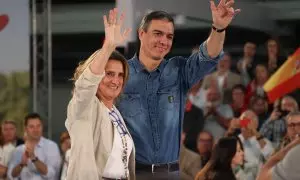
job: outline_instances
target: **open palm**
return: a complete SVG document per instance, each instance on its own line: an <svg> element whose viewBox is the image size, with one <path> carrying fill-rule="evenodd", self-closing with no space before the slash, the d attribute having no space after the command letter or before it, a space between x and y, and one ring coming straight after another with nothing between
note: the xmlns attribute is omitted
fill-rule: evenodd
<svg viewBox="0 0 300 180"><path fill-rule="evenodd" d="M131 29L127 28L122 32L122 26L124 22L124 17L126 17L122 14L120 18L118 18L118 11L116 8L112 10L110 10L108 18L107 17L106 15L103 16L105 32L105 43L109 43L111 45L116 46L120 45L127 39Z"/></svg>
<svg viewBox="0 0 300 180"><path fill-rule="evenodd" d="M211 4L210 6L212 13L213 23L215 27L219 29L223 29L227 27L231 22L234 16L241 11L240 9L236 9L236 11L233 7L234 3L234 0L221 0L218 5L219 6L216 6L213 0L211 0L210 3Z"/></svg>

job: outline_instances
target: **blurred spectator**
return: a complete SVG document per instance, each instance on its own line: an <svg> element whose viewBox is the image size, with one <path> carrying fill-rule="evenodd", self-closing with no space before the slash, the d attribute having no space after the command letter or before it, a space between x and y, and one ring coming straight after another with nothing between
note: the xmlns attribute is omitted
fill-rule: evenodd
<svg viewBox="0 0 300 180"><path fill-rule="evenodd" d="M17 135L17 130L16 123L14 121L8 120L4 120L2 123L1 127L2 137L3 135L4 144L10 143L16 147L24 143L23 139L19 138Z"/></svg>
<svg viewBox="0 0 300 180"><path fill-rule="evenodd" d="M244 167L244 171L246 175L248 180L255 180L260 166L271 156L274 151L272 144L269 140L265 138L257 131L258 123L258 118L254 112L250 110L246 110L239 118L231 121L231 126L228 134L234 134L234 132L238 127L242 133L238 137L240 138L242 143L244 147L245 162Z"/></svg>
<svg viewBox="0 0 300 180"><path fill-rule="evenodd" d="M212 134L206 131L201 131L198 136L197 141L197 149L199 154L201 158L201 167L204 167L209 160L211 156L212 151L214 143L214 140Z"/></svg>
<svg viewBox="0 0 300 180"><path fill-rule="evenodd" d="M8 166L9 160L10 162L12 152L14 151L15 147L12 143L8 142L9 143L5 143L2 133L1 132L0 139L0 180L6 180Z"/></svg>
<svg viewBox="0 0 300 180"><path fill-rule="evenodd" d="M231 107L233 111L234 115L234 117L238 117L247 109L248 105L246 101L246 89L242 84L238 84L233 87L231 93L232 91L231 97L232 95L232 100Z"/></svg>
<svg viewBox="0 0 300 180"><path fill-rule="evenodd" d="M287 131L286 135L282 140L278 149L279 150L285 147L286 146L300 135L300 114L297 110L297 112L293 112L289 113L290 114L286 117L287 125Z"/></svg>
<svg viewBox="0 0 300 180"><path fill-rule="evenodd" d="M65 180L67 172L67 169L69 161L70 151L69 151L71 147L71 143L69 133L66 131L62 133L60 137L60 146L62 154L62 166L60 174L61 180Z"/></svg>
<svg viewBox="0 0 300 180"><path fill-rule="evenodd" d="M259 175L256 180L296 180L300 179L300 172L299 174L300 168L299 164L300 158L299 154L300 150L300 138L298 137L295 139L285 147L283 148L271 157L265 164L261 170Z"/></svg>
<svg viewBox="0 0 300 180"><path fill-rule="evenodd" d="M265 92L263 88L264 85L267 81L269 77L269 74L266 66L262 64L258 64L255 68L255 76L253 80L249 82L247 86L247 90L246 99L249 101L250 98L255 95L263 96L263 97L265 96Z"/></svg>
<svg viewBox="0 0 300 180"><path fill-rule="evenodd" d="M202 87L202 82L203 82L202 80L200 81L189 90L188 95L188 100L186 106L186 111L190 111L189 110L192 104L193 105L197 107L200 108L203 106L205 97L205 91Z"/></svg>
<svg viewBox="0 0 300 180"><path fill-rule="evenodd" d="M243 57L240 59L238 61L236 65L237 71L242 74L244 72L248 73L251 79L253 78L253 70L255 66L256 60L255 61L256 49L256 44L252 42L246 42L243 49L244 53L243 52Z"/></svg>
<svg viewBox="0 0 300 180"><path fill-rule="evenodd" d="M61 164L61 158L58 147L56 143L46 138L42 137L43 129L42 121L39 115L35 113L26 115L24 123L25 127L26 137L25 144L18 146L12 155L12 158L9 164L8 173L8 177L11 179L33 180L41 180L45 179L50 180L57 180Z"/></svg>
<svg viewBox="0 0 300 180"><path fill-rule="evenodd" d="M269 117L269 113L268 108L269 107L267 99L264 97L258 96L256 95L251 98L249 108L255 112L258 117L259 121L259 124L258 129L260 129L262 125L267 119Z"/></svg>
<svg viewBox="0 0 300 180"><path fill-rule="evenodd" d="M195 177L197 173L201 168L201 161L200 156L196 153L188 149L184 146L184 143L186 134L184 131L181 136L181 145L179 161L180 175L180 179L183 180L194 180Z"/></svg>
<svg viewBox="0 0 300 180"><path fill-rule="evenodd" d="M221 92L223 103L229 103L230 99L231 90L234 85L242 83L241 82L241 76L235 73L230 70L231 64L231 57L229 53L225 53L225 54L222 60L218 62L217 69L217 71L213 73L208 75L204 78L203 85L202 85L204 89L207 89L212 86L217 86L221 91Z"/></svg>
<svg viewBox="0 0 300 180"><path fill-rule="evenodd" d="M244 177L237 177L237 175L241 176L241 174L242 173L236 172L241 170L241 169L237 168L243 164L244 157L243 146L239 139L234 137L226 137L220 139L213 150L211 159L210 160L206 165L197 175L195 179L196 180L235 180L239 179L244 180Z"/></svg>
<svg viewBox="0 0 300 180"><path fill-rule="evenodd" d="M205 130L211 133L216 141L220 138L224 136L227 129L230 123L231 118L233 117L233 113L231 108L230 105L226 104L222 104L221 95L219 89L214 86L212 86L207 90L206 95L206 100L203 108L202 109L204 113L204 130Z"/></svg>
<svg viewBox="0 0 300 180"><path fill-rule="evenodd" d="M65 154L67 150L71 148L71 143L69 133L66 131L62 133L60 137L60 147L63 155Z"/></svg>
<svg viewBox="0 0 300 180"><path fill-rule="evenodd" d="M270 73L271 74L273 73L285 62L286 58L287 57L282 56L280 50L280 46L279 42L276 38L272 38L267 41L267 58L268 70Z"/></svg>
<svg viewBox="0 0 300 180"><path fill-rule="evenodd" d="M285 136L287 129L286 121L285 118L288 114L289 112L293 112L298 110L298 105L296 101L293 97L289 96L288 96L283 97L281 101L280 98L278 101L274 103L274 107L273 111L270 116L262 126L260 130L260 133L265 137L272 141L273 145L273 146L277 148L280 143L281 139Z"/></svg>

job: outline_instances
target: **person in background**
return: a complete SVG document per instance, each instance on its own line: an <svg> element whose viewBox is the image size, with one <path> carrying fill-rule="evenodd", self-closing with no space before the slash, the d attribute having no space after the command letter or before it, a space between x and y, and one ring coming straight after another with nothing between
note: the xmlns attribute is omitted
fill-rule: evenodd
<svg viewBox="0 0 300 180"><path fill-rule="evenodd" d="M61 180L65 180L67 174L67 170L69 162L70 150L71 146L71 142L69 134L66 130L65 132L62 133L60 137L60 145L62 160L62 165L60 174Z"/></svg>
<svg viewBox="0 0 300 180"><path fill-rule="evenodd" d="M239 169L240 166L243 165L244 159L243 145L242 144L238 138L234 137L223 137L218 141L213 150L211 158L204 168L198 173L195 179L196 180L243 180L245 179L238 177L241 175L239 174L235 174L236 169Z"/></svg>
<svg viewBox="0 0 300 180"><path fill-rule="evenodd" d="M206 76L205 77L202 85L204 89L207 89L212 86L217 86L221 93L222 101L222 103L229 103L231 99L230 98L231 90L236 84L240 84L242 83L240 75L235 73L230 70L231 64L231 56L229 53L225 53L222 60L218 62L217 69L217 71L213 73Z"/></svg>
<svg viewBox="0 0 300 180"><path fill-rule="evenodd" d="M204 167L209 160L211 156L214 144L214 142L215 142L213 137L212 134L207 131L202 131L198 134L197 143L197 149L199 154L201 158L201 167Z"/></svg>
<svg viewBox="0 0 300 180"><path fill-rule="evenodd" d="M280 44L278 40L279 39L273 38L269 38L266 44L267 48L267 65L269 73L272 74L278 69L279 69L284 62L285 62L286 58L287 57L284 57L280 51Z"/></svg>
<svg viewBox="0 0 300 180"><path fill-rule="evenodd" d="M11 142L7 142L7 140L5 144L3 133L2 135L3 130L0 134L0 180L7 180L7 176L8 164L11 159L12 152L14 151L15 147Z"/></svg>
<svg viewBox="0 0 300 180"><path fill-rule="evenodd" d="M25 118L24 122L26 135L25 144L18 146L12 154L12 157L8 167L8 179L37 180L41 180L45 179L50 180L57 180L59 177L59 173L61 165L61 158L58 145L54 142L42 136L43 132L43 124L40 115L36 113L29 113Z"/></svg>
<svg viewBox="0 0 300 180"><path fill-rule="evenodd" d="M256 48L257 48L255 43L249 41L245 43L243 50L243 57L239 59L237 63L236 64L237 73L238 72L241 74L245 73L249 74L251 80L252 78L253 80L253 70L255 66L257 59L255 59L256 52Z"/></svg>
<svg viewBox="0 0 300 180"><path fill-rule="evenodd" d="M287 124L285 119L287 115L291 112L294 112L299 110L297 101L291 96L285 96L281 99L278 99L274 104L274 108L269 118L265 121L260 130L261 134L272 142L274 147L277 148L279 145L282 139L286 134L287 130Z"/></svg>
<svg viewBox="0 0 300 180"><path fill-rule="evenodd" d="M4 120L1 125L1 130L3 138L5 144L11 143L12 144L16 147L22 144L24 144L24 140L21 138L17 136L17 127L15 121L8 120Z"/></svg>
<svg viewBox="0 0 300 180"><path fill-rule="evenodd" d="M232 92L231 96L232 96L231 108L232 108L234 115L234 117L239 117L246 109L247 111L248 106L248 102L246 100L246 89L242 84L238 84L233 87L231 92Z"/></svg>
<svg viewBox="0 0 300 180"><path fill-rule="evenodd" d="M186 148L184 144L186 134L187 133L183 132L181 138L181 146L179 159L179 163L180 167L179 166L180 172L180 179L183 180L193 180L195 177L197 173L201 168L201 160L200 156L196 153Z"/></svg>
<svg viewBox="0 0 300 180"><path fill-rule="evenodd" d="M249 109L250 109L258 116L259 122L258 129L260 129L262 125L266 121L269 116L269 108L268 99L267 101L266 97L263 97L255 95L250 100Z"/></svg>

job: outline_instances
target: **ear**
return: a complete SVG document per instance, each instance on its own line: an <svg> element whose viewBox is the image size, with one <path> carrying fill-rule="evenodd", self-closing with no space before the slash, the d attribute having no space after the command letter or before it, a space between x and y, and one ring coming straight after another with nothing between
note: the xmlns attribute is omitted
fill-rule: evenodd
<svg viewBox="0 0 300 180"><path fill-rule="evenodd" d="M138 35L140 42L145 32L143 29L139 29L138 31Z"/></svg>

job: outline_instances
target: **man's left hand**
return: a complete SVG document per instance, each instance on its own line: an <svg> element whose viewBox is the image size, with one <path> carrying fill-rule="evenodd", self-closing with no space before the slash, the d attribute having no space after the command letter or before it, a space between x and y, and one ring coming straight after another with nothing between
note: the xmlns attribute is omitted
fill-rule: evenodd
<svg viewBox="0 0 300 180"><path fill-rule="evenodd" d="M234 16L242 10L239 9L235 9L233 8L234 2L234 0L220 0L218 6L216 6L213 0L210 0L210 7L212 12L213 24L217 29L223 29L227 27L231 22Z"/></svg>

